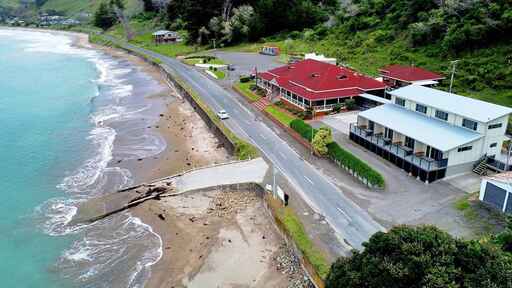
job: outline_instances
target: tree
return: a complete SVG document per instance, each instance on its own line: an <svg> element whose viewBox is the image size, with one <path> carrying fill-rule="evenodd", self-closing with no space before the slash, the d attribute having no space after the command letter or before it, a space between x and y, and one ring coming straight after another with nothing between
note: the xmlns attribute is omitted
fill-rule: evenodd
<svg viewBox="0 0 512 288"><path fill-rule="evenodd" d="M364 248L363 252L355 251L351 257L338 259L332 266L326 281L326 288L350 288L354 287L383 288L418 288L422 287L477 288L489 288L512 287L512 259L494 244L455 239L447 233L433 226L424 226L416 227L398 226L386 233L378 232L371 237L369 241L363 244Z"/></svg>
<svg viewBox="0 0 512 288"><path fill-rule="evenodd" d="M313 149L318 153L321 155L327 155L328 151L327 145L333 142L332 135L332 133L330 129L326 127L321 127L318 131L313 138L312 143Z"/></svg>
<svg viewBox="0 0 512 288"><path fill-rule="evenodd" d="M144 12L154 12L156 11L155 6L153 2L153 0L142 0L143 4L143 8Z"/></svg>
<svg viewBox="0 0 512 288"><path fill-rule="evenodd" d="M117 21L117 19L115 13L112 8L113 7L105 2L101 2L98 8L95 12L93 18L93 20L94 26L98 27L104 30L106 30L113 26Z"/></svg>

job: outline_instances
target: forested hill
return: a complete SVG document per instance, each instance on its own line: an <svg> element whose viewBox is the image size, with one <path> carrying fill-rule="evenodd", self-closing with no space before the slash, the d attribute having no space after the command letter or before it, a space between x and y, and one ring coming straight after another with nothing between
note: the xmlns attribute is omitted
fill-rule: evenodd
<svg viewBox="0 0 512 288"><path fill-rule="evenodd" d="M211 43L212 38L222 45L234 45L238 43L258 41L262 37L268 42L274 42L286 52L320 52L337 58L341 62L369 74L375 75L380 67L392 63L412 64L425 67L448 75L451 70L451 61L458 60L455 87L456 92L498 103L512 106L512 0L361 0L231 0L183 0L170 2L167 11L168 27L186 29L192 37L188 40L195 42Z"/></svg>

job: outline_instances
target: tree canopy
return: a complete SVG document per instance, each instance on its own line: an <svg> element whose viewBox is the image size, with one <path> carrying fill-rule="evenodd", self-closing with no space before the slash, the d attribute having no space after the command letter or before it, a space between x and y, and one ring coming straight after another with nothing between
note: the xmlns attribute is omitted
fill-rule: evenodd
<svg viewBox="0 0 512 288"><path fill-rule="evenodd" d="M392 229L388 233L379 232L373 235L368 242L363 244L364 248L363 252L355 251L350 258L341 258L334 263L326 281L326 288L403 288L425 287L474 288L487 288L512 287L512 258L498 247L490 243L485 243L455 239L448 234L432 226L412 227L400 226Z"/></svg>

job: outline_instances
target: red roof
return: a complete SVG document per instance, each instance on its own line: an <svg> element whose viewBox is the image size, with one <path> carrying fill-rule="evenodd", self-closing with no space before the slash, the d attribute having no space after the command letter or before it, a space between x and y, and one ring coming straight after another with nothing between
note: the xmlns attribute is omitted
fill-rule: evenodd
<svg viewBox="0 0 512 288"><path fill-rule="evenodd" d="M310 59L284 66L258 74L259 77L268 81L276 80L278 85L307 99L312 100L335 98L341 98L358 96L366 91L383 89L387 88L385 84L369 77L358 73L350 69Z"/></svg>
<svg viewBox="0 0 512 288"><path fill-rule="evenodd" d="M396 65L390 65L380 69L381 75L387 77L402 81L409 82L421 81L434 80L441 80L445 78L445 77L441 75L424 69L419 67L399 65L395 64Z"/></svg>

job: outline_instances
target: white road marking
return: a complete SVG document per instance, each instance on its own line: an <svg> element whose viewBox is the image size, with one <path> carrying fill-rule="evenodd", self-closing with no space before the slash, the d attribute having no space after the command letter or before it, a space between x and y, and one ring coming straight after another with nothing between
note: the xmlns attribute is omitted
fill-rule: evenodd
<svg viewBox="0 0 512 288"><path fill-rule="evenodd" d="M306 176L303 177L309 182L314 185L314 182Z"/></svg>
<svg viewBox="0 0 512 288"><path fill-rule="evenodd" d="M264 139L266 140L267 139L263 134L259 133L259 136Z"/></svg>
<svg viewBox="0 0 512 288"><path fill-rule="evenodd" d="M284 158L282 159L286 159L287 158L283 152L281 151L279 151L279 154Z"/></svg>
<svg viewBox="0 0 512 288"><path fill-rule="evenodd" d="M340 207L336 207L336 208L343 216L349 220L351 220L351 219Z"/></svg>

